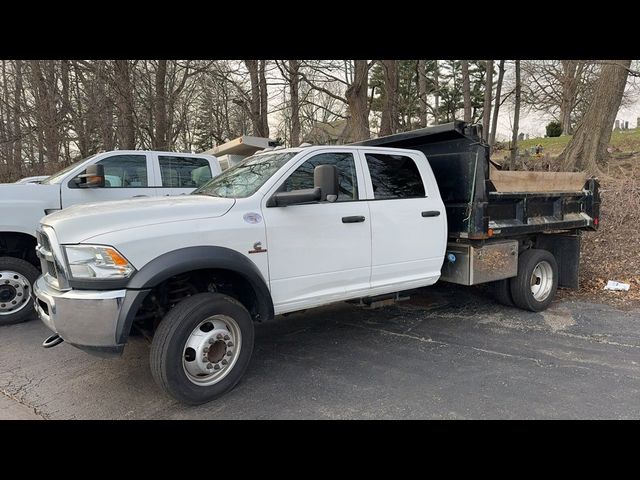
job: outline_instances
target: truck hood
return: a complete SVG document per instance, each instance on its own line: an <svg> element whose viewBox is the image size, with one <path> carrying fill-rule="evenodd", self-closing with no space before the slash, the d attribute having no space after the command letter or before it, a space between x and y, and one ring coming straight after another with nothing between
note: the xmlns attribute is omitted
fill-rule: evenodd
<svg viewBox="0 0 640 480"><path fill-rule="evenodd" d="M53 210L60 209L60 185L24 184L0 184L0 205L2 213L0 217L0 231L9 231L26 233L33 236L39 221L45 214L45 210Z"/></svg>
<svg viewBox="0 0 640 480"><path fill-rule="evenodd" d="M191 220L219 217L227 213L234 204L236 200L202 195L187 195L180 196L153 198L144 198L82 204L73 206L47 216L41 222L55 229L59 243L80 243L98 235L149 225Z"/></svg>

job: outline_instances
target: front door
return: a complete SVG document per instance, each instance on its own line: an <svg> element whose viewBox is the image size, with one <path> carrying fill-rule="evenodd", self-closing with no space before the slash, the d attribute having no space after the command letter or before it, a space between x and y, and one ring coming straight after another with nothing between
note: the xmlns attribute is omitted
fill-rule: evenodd
<svg viewBox="0 0 640 480"><path fill-rule="evenodd" d="M276 191L289 191L313 187L313 173L316 166L325 164L336 165L339 171L340 191L337 201L279 207L263 207L263 214L267 231L267 243L271 292L277 314L312 307L334 300L338 301L349 297L353 292L367 290L369 286L371 251L371 240L369 210L366 201L360 201L363 182L362 172L353 150L338 150L329 152L314 153L302 160L291 174L265 197L265 201Z"/></svg>
<svg viewBox="0 0 640 480"><path fill-rule="evenodd" d="M139 154L115 154L102 159L96 163L104 166L105 180L105 186L94 188L79 188L71 181L62 187L62 206L65 208L74 204L115 200L123 200L138 197L157 196L156 187L152 186L153 171L151 162L143 152Z"/></svg>

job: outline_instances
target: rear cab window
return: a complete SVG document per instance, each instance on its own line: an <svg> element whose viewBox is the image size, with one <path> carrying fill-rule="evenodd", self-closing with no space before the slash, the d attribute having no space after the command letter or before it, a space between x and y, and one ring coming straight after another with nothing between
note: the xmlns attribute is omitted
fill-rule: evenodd
<svg viewBox="0 0 640 480"><path fill-rule="evenodd" d="M199 188L212 179L212 174L209 162L206 158L180 156L158 155L158 159L161 176L162 187L177 188Z"/></svg>
<svg viewBox="0 0 640 480"><path fill-rule="evenodd" d="M426 193L424 183L419 170L415 162L411 157L404 155L395 155L375 153L365 153L366 162L370 175L375 200L382 200L416 198L425 197Z"/></svg>

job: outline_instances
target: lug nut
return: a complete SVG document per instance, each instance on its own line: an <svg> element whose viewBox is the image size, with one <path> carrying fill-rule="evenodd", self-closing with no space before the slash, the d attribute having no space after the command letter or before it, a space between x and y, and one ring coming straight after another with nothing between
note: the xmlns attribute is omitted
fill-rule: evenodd
<svg viewBox="0 0 640 480"><path fill-rule="evenodd" d="M224 359L220 362L224 365L227 365L228 361L227 363L227 360Z"/></svg>
<svg viewBox="0 0 640 480"><path fill-rule="evenodd" d="M208 341L209 344L211 344L215 343L215 340L212 338L211 337Z"/></svg>
<svg viewBox="0 0 640 480"><path fill-rule="evenodd" d="M227 335L225 335L224 338L225 341L227 341L231 338Z"/></svg>
<svg viewBox="0 0 640 480"><path fill-rule="evenodd" d="M231 351L227 351L226 355L228 356L232 356L232 352Z"/></svg>
<svg viewBox="0 0 640 480"><path fill-rule="evenodd" d="M229 341L227 344L228 347L233 347L233 342Z"/></svg>
<svg viewBox="0 0 640 480"><path fill-rule="evenodd" d="M220 365L217 364L214 366L214 370L218 370L220 369Z"/></svg>
<svg viewBox="0 0 640 480"><path fill-rule="evenodd" d="M216 338L219 340L222 339L222 334L217 334Z"/></svg>
<svg viewBox="0 0 640 480"><path fill-rule="evenodd" d="M203 351L204 353L208 353L209 351L209 347L204 347Z"/></svg>
<svg viewBox="0 0 640 480"><path fill-rule="evenodd" d="M208 363L206 367L207 369L211 369L213 368L213 364L209 363Z"/></svg>

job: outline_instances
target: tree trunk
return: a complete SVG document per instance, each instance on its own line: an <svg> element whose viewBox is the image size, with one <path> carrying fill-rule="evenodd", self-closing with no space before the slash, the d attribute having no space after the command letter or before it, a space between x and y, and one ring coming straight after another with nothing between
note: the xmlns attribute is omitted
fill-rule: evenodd
<svg viewBox="0 0 640 480"><path fill-rule="evenodd" d="M577 101L578 85L580 81L584 67L584 62L580 62L575 60L561 60L562 70L561 85L562 89L560 109L560 123L562 130L562 135L572 135L571 115L575 106Z"/></svg>
<svg viewBox="0 0 640 480"><path fill-rule="evenodd" d="M514 117L512 136L511 154L510 161L510 170L515 170L515 164L518 148L518 141L519 121L521 97L521 71L520 60L515 60L515 94Z"/></svg>
<svg viewBox="0 0 640 480"><path fill-rule="evenodd" d="M300 81L299 72L300 64L298 60L291 60L288 62L290 95L291 115L290 144L293 147L300 145L300 132L301 134L299 107L299 85Z"/></svg>
<svg viewBox="0 0 640 480"><path fill-rule="evenodd" d="M261 133L260 136L269 138L268 111L268 95L266 77L265 73L266 61L264 60L260 60L259 69L259 83L260 115Z"/></svg>
<svg viewBox="0 0 640 480"><path fill-rule="evenodd" d="M156 72L155 79L154 105L155 127L155 139L153 147L156 150L169 150L168 143L166 95L167 60L159 60Z"/></svg>
<svg viewBox="0 0 640 480"><path fill-rule="evenodd" d="M439 89L439 69L438 60L435 60L434 81L434 94L435 100L434 105L435 103L434 116L434 123L435 125L439 124L439 96L440 98Z"/></svg>
<svg viewBox="0 0 640 480"><path fill-rule="evenodd" d="M491 129L489 142L490 146L494 146L495 142L497 130L497 125L500 106L501 95L501 91L505 70L504 65L506 60L500 60L499 67L499 74L496 87L496 94L494 102L494 109L492 121L492 125Z"/></svg>
<svg viewBox="0 0 640 480"><path fill-rule="evenodd" d="M354 142L369 139L370 135L368 118L369 114L368 93L368 76L369 66L367 60L354 60L354 74L353 81L348 87L345 94L348 106L348 116L346 130L346 137L349 142Z"/></svg>
<svg viewBox="0 0 640 480"><path fill-rule="evenodd" d="M379 134L380 136L389 135L396 133L398 129L398 113L397 108L399 83L398 68L398 60L382 60L381 63L383 67L385 92L384 102L381 117L381 124Z"/></svg>
<svg viewBox="0 0 640 480"><path fill-rule="evenodd" d="M568 171L579 170L594 174L598 173L599 165L605 163L608 157L607 147L610 141L614 122L620 106L626 83L631 60L612 60L603 66L597 82L592 100L582 120L570 141L558 158L563 169Z"/></svg>
<svg viewBox="0 0 640 480"><path fill-rule="evenodd" d="M262 124L260 118L260 109L261 105L260 103L258 65L258 60L245 60L245 64L249 73L251 89L250 94L250 103L249 112L252 125L252 134L256 136L261 136Z"/></svg>
<svg viewBox="0 0 640 480"><path fill-rule="evenodd" d="M22 176L23 165L24 161L22 157L22 143L21 126L20 122L21 116L22 93L23 89L22 64L22 60L16 60L14 64L15 70L15 86L13 112L13 134L14 138L13 145L13 165L16 170L16 175L20 177ZM9 111L7 114L7 121L9 117Z"/></svg>
<svg viewBox="0 0 640 480"><path fill-rule="evenodd" d="M469 72L469 68L468 60L461 60L463 85L464 109L464 122L471 122L472 117L471 98L470 83Z"/></svg>
<svg viewBox="0 0 640 480"><path fill-rule="evenodd" d="M114 65L116 104L119 113L118 134L119 144L121 148L131 150L135 149L135 125L133 105L133 91L131 77L131 65L129 60L115 60Z"/></svg>
<svg viewBox="0 0 640 480"><path fill-rule="evenodd" d="M484 96L483 117L483 123L482 136L485 141L488 141L490 124L492 99L493 81L493 60L486 60L486 79Z"/></svg>
<svg viewBox="0 0 640 480"><path fill-rule="evenodd" d="M420 109L420 127L425 128L427 125L427 111L428 107L427 102L427 94L428 96L427 88L426 65L426 60L418 60L418 86Z"/></svg>

